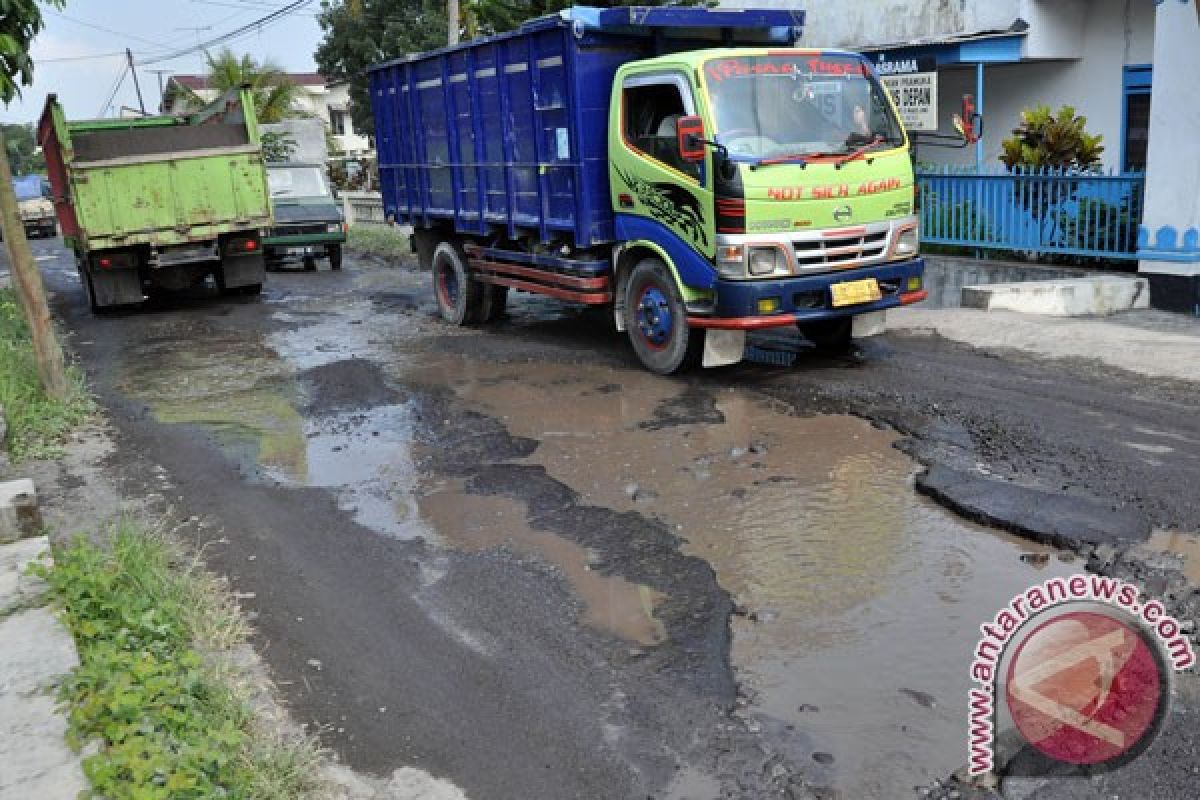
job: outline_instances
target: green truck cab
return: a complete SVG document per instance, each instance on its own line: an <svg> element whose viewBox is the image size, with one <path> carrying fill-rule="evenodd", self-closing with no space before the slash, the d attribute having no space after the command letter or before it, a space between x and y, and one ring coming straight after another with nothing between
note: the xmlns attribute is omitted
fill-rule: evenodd
<svg viewBox="0 0 1200 800"><path fill-rule="evenodd" d="M272 225L263 158L251 92L243 87L226 93L204 109L187 115L68 121L55 95L49 95L37 135L46 157L55 208L66 245L74 250L79 273L93 311L140 303L148 295L191 288L212 277L222 294L259 294L266 273L259 231Z"/></svg>
<svg viewBox="0 0 1200 800"><path fill-rule="evenodd" d="M277 266L292 258L300 258L308 270L316 269L316 259L328 257L332 270L341 269L346 230L341 213L321 165L290 163L267 163L267 175L275 225L264 232L263 245L268 267Z"/></svg>
<svg viewBox="0 0 1200 800"><path fill-rule="evenodd" d="M647 236L635 220L621 249L653 252L669 274L633 291L639 307L625 309L618 294L618 322L640 334L630 337L643 362L672 371L688 347L671 329L670 288L676 290L689 327L705 330L709 365L739 358L748 331L794 324L817 346L840 350L851 338L883 331L882 301L891 294L899 305L921 301L923 264L918 258L918 223L914 207L915 186L908 139L889 97L860 55L833 51L746 48L687 51L625 64L617 70L610 109L608 153L615 212L666 227L716 270L715 276L662 246L662 236Z"/></svg>

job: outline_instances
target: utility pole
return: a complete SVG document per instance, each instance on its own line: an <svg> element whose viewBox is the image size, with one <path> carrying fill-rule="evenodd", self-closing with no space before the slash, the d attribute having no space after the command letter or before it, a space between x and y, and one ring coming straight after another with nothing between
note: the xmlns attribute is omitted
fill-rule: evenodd
<svg viewBox="0 0 1200 800"><path fill-rule="evenodd" d="M68 389L63 353L55 335L41 276L28 245L14 192L6 142L0 131L0 225L10 261L10 272L30 330L37 368L43 389L50 398L59 399L66 397Z"/></svg>
<svg viewBox="0 0 1200 800"><path fill-rule="evenodd" d="M459 43L460 12L459 7L459 0L447 0L448 36L448 45L454 45Z"/></svg>
<svg viewBox="0 0 1200 800"><path fill-rule="evenodd" d="M131 50L127 47L126 52L129 69L132 75L139 104L140 111L143 115L147 114L141 90L139 81L135 67Z"/></svg>
<svg viewBox="0 0 1200 800"><path fill-rule="evenodd" d="M174 70L163 70L148 70L157 76L158 86L160 93L160 99L159 110L164 111L163 107L165 103L165 93L163 79L163 74L171 74Z"/></svg>

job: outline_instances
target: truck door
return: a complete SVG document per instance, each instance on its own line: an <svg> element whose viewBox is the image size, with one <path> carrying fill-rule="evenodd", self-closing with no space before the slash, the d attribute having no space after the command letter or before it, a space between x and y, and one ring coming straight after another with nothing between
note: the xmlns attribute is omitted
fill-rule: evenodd
<svg viewBox="0 0 1200 800"><path fill-rule="evenodd" d="M684 162L679 153L676 122L680 117L697 113L692 87L682 71L669 70L629 75L622 80L620 95L620 145L612 149L614 210L618 213L645 216L663 225L707 258L714 253L712 222L712 194L706 186L704 164Z"/></svg>

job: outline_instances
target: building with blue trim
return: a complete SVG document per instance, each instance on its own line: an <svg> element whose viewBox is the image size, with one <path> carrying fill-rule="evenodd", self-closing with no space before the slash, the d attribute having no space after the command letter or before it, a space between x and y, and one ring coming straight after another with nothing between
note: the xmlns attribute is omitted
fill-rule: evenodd
<svg viewBox="0 0 1200 800"><path fill-rule="evenodd" d="M1103 165L1109 171L1146 172L1146 195L1137 251L1141 272L1149 277L1155 306L1200 313L1200 106L1193 93L1200 72L1200 14L1196 0L841 0L837 3L805 3L801 0L722 0L725 6L803 8L808 14L802 44L815 47L840 47L868 53L879 63L907 62L936 65L938 76L936 121L941 132L952 133L952 117L960 112L963 95L971 94L984 121L983 136L976 145L959 149L919 146L917 160L932 164L998 168L1002 140L1012 133L1023 110L1036 105L1071 105L1088 120L1087 129L1104 137Z"/></svg>

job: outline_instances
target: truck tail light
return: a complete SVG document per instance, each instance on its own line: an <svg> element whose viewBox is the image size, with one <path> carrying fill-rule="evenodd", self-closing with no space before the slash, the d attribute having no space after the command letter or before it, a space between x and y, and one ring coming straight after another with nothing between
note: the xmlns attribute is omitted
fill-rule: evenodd
<svg viewBox="0 0 1200 800"><path fill-rule="evenodd" d="M93 262L94 266L100 269L107 270L129 268L136 266L136 259L134 255L129 253L109 253L95 256Z"/></svg>
<svg viewBox="0 0 1200 800"><path fill-rule="evenodd" d="M259 248L259 243L257 239L249 238L238 238L230 240L226 247L226 252L234 254L256 252Z"/></svg>

